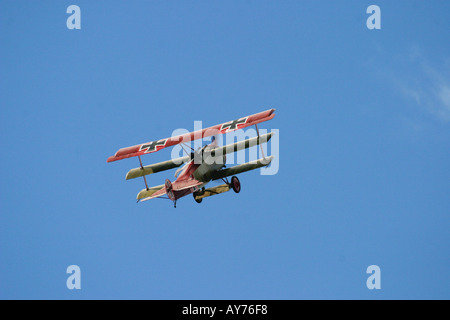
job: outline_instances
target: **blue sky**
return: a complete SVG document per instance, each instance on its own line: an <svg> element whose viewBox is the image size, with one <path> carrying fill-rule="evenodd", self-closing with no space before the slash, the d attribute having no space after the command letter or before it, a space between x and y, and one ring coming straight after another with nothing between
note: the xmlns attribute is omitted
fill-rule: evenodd
<svg viewBox="0 0 450 320"><path fill-rule="evenodd" d="M449 255L450 125L450 47L448 39L449 2L443 1L74 1L0 1L0 145L2 152L0 174L0 299L41 299L450 299ZM280 166L277 176L262 176L255 172L241 174L242 192L238 195L231 192L206 199L200 206L190 197L180 200L176 209L166 200L156 199L136 205L135 196L143 187L143 181L124 181L125 173L139 164L135 158L107 164L105 160L119 148L170 136L175 128L193 129L194 120L202 120L205 127L275 107L278 115L260 127L279 130ZM66 289L66 267L75 264L81 268L81 290ZM72 3L81 7L81 30L66 29L67 9ZM381 8L381 30L368 30L366 8L373 3ZM381 290L368 290L366 268L372 264L381 267ZM170 149L143 157L145 165L169 159ZM149 176L149 185L160 185L173 171Z"/></svg>

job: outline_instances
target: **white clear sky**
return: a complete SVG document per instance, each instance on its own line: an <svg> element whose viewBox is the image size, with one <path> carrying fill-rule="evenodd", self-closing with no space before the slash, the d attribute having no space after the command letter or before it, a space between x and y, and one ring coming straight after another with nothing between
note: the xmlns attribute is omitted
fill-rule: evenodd
<svg viewBox="0 0 450 320"><path fill-rule="evenodd" d="M450 124L450 88L449 1L86 1L0 1L0 298L78 299L111 298L180 299L383 299L450 298L449 256ZM170 136L175 128L193 129L194 120L202 120L206 127L275 107L276 118L260 127L280 130L280 170L276 176L261 176L256 172L241 174L242 192L238 195L231 192L195 203L191 196L180 200L175 210L168 200L157 199L136 205L135 196L143 187L143 181L124 181L125 173L139 164L135 158L107 164L105 160L119 148ZM81 291L66 289L66 268L73 263L81 268ZM81 7L81 30L66 29L67 7L73 3ZM381 30L366 29L367 9L372 3L381 6ZM381 290L366 289L367 267L374 264L381 268ZM170 149L143 157L145 164L168 160ZM148 177L149 185L161 185L166 177L173 179L173 171Z"/></svg>

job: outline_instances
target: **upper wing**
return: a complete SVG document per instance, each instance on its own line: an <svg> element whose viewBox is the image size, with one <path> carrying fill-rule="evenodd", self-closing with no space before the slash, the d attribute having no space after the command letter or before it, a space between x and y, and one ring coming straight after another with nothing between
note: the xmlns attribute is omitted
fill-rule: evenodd
<svg viewBox="0 0 450 320"><path fill-rule="evenodd" d="M158 140L121 149L117 151L115 155L108 158L106 162L111 162L158 151L164 148L176 145L180 143L200 139L206 137L215 135L220 133L221 134L233 131L263 122L272 119L275 115L275 109L271 109L262 112L217 125L204 129L169 138Z"/></svg>

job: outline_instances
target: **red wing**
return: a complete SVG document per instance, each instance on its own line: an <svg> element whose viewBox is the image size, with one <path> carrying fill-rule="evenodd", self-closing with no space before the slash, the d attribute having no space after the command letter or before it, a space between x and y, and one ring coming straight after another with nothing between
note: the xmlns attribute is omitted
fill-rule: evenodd
<svg viewBox="0 0 450 320"><path fill-rule="evenodd" d="M265 111L235 120L216 125L205 129L192 132L186 134L150 142L129 147L118 150L115 155L108 158L106 162L111 162L123 159L155 152L167 147L173 146L183 142L186 142L199 139L217 134L222 134L240 129L266 121L271 120L275 115L275 109L271 109Z"/></svg>

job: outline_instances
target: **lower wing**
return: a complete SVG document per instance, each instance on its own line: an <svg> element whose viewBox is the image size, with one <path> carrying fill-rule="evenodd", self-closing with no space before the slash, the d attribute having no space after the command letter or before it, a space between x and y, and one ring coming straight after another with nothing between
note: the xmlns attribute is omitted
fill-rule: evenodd
<svg viewBox="0 0 450 320"><path fill-rule="evenodd" d="M218 171L214 172L212 175L212 180L215 180L224 178L230 176L239 174L248 171L260 168L266 166L268 166L271 162L273 160L274 156L271 156L264 158L232 167Z"/></svg>

